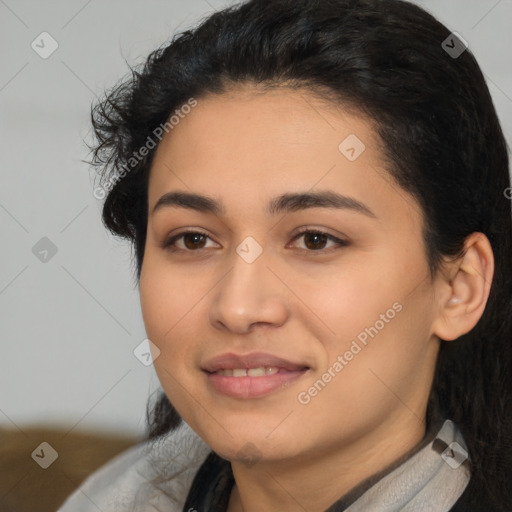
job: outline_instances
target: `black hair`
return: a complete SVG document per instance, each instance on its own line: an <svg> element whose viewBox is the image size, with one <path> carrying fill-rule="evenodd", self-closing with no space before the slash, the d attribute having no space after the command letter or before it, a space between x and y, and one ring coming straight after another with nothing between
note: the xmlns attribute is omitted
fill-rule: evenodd
<svg viewBox="0 0 512 512"><path fill-rule="evenodd" d="M147 189L154 149L127 169L128 163L160 125L189 100L222 93L239 84L253 84L265 90L281 87L301 88L348 109L354 110L372 121L389 164L387 170L396 183L417 200L424 214L425 226L423 234L431 277L440 270L443 260L462 256L466 237L474 232L483 232L490 240L495 260L495 272L487 305L479 322L470 332L449 343L442 340L427 411L427 419L436 411L458 424L468 445L472 469L471 485L474 498L510 510L512 488L506 483L512 472L512 376L512 226L511 205L504 192L510 185L507 147L485 79L469 48L456 57L443 42L450 41L450 48L456 45L449 29L420 7L402 0L250 0L211 14L195 28L175 35L170 42L152 52L142 66L131 68L131 73L92 108L92 121L96 139L91 162L109 185L101 216L106 227L116 235L131 241L135 249L137 282L140 278L146 238L148 200ZM151 410L147 403L148 439L157 438L177 427L182 419L162 391ZM125 169L123 179L117 179L120 169Z"/></svg>

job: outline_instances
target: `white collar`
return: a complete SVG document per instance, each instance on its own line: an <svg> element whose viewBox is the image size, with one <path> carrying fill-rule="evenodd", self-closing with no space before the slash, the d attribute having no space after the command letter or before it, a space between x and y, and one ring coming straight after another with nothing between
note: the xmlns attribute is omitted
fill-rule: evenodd
<svg viewBox="0 0 512 512"><path fill-rule="evenodd" d="M94 473L71 495L57 512L160 512L181 512L195 475L212 449L183 421L178 428L159 439L142 442L120 454ZM438 512L447 512L456 502L470 481L469 462L461 463L467 456L467 446L460 431L452 421L446 420L435 439L379 480L347 508L344 512L410 512L425 510L425 505Z"/></svg>

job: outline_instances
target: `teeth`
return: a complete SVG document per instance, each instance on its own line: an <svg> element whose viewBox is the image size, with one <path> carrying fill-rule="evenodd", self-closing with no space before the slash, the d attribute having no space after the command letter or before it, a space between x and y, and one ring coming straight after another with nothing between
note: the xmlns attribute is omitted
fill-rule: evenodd
<svg viewBox="0 0 512 512"><path fill-rule="evenodd" d="M260 367L258 368L252 368L247 370L247 375L252 377L263 376L265 375L265 369L264 367Z"/></svg>
<svg viewBox="0 0 512 512"><path fill-rule="evenodd" d="M279 369L276 367L256 367L258 368L242 369L226 369L218 370L214 373L225 376L234 377L243 377L247 376L254 377L259 377L267 375L272 375L278 373Z"/></svg>

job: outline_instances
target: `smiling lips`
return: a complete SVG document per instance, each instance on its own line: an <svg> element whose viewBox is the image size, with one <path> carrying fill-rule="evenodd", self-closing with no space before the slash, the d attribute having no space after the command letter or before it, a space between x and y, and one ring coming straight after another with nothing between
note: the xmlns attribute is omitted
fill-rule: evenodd
<svg viewBox="0 0 512 512"><path fill-rule="evenodd" d="M237 398L252 398L265 395L280 388L303 375L310 368L306 365L294 363L270 354L258 353L243 355L228 353L212 359L206 362L203 368L212 387L222 394Z"/></svg>

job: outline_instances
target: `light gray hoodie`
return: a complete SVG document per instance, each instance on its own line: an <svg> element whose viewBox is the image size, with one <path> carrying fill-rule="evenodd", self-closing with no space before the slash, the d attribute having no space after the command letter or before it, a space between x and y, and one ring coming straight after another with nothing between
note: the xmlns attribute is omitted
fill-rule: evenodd
<svg viewBox="0 0 512 512"><path fill-rule="evenodd" d="M182 512L192 482L201 465L212 450L184 421L177 429L154 441L144 441L120 454L90 476L66 501L57 512ZM448 512L462 494L470 479L467 457L467 447L457 426L451 420L446 420L434 440L429 443L375 483L347 508L345 512L422 512L427 511Z"/></svg>

